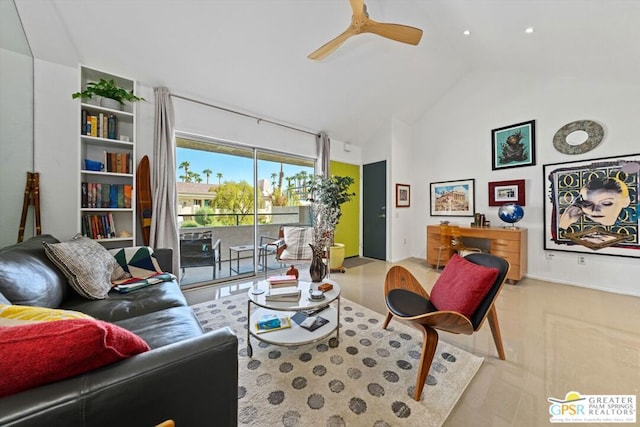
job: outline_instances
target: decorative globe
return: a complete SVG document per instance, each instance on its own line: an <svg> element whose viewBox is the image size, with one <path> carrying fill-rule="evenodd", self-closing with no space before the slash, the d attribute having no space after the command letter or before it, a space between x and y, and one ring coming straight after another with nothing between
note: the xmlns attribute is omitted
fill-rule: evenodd
<svg viewBox="0 0 640 427"><path fill-rule="evenodd" d="M514 224L520 221L524 216L524 209L520 205L513 203L508 203L501 206L498 211L498 215L501 220L512 225L515 228Z"/></svg>

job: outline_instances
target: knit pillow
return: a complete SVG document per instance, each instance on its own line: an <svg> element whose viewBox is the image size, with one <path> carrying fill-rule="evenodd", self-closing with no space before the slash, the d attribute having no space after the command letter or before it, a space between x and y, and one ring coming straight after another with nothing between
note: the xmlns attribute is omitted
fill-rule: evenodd
<svg viewBox="0 0 640 427"><path fill-rule="evenodd" d="M499 269L478 265L466 260L455 253L445 267L433 287L430 294L430 301L439 311L454 311L462 314L468 318L471 317L495 281L499 273Z"/></svg>
<svg viewBox="0 0 640 427"><path fill-rule="evenodd" d="M83 236L77 236L71 240L54 244L43 242L46 254L49 258L64 274L72 287L82 296L89 299L102 299L106 298L114 280L124 279L130 277L118 264L113 256L98 242Z"/></svg>
<svg viewBox="0 0 640 427"><path fill-rule="evenodd" d="M138 336L116 325L94 319L70 319L57 321L36 323L19 326L0 327L0 397L16 393L35 387L81 374L103 366L149 350L149 346Z"/></svg>
<svg viewBox="0 0 640 427"><path fill-rule="evenodd" d="M283 260L291 259L292 260L311 260L312 256L312 250L309 245L313 243L312 238L312 228L308 227L283 227L284 239L286 246L279 258Z"/></svg>

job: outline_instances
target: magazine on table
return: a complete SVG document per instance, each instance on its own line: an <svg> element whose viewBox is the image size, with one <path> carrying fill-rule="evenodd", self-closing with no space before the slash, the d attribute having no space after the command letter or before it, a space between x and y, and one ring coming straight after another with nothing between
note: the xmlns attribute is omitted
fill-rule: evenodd
<svg viewBox="0 0 640 427"><path fill-rule="evenodd" d="M329 322L329 320L320 316L308 316L301 312L297 312L296 314L291 317L291 319L303 328L310 331L314 331Z"/></svg>
<svg viewBox="0 0 640 427"><path fill-rule="evenodd" d="M290 317L285 315L268 314L263 316L256 322L255 326L257 334L289 328L291 327Z"/></svg>

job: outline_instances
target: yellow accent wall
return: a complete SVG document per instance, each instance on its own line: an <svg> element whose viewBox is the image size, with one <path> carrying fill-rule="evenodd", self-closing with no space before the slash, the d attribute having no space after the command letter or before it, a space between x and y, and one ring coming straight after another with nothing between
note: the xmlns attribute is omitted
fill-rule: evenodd
<svg viewBox="0 0 640 427"><path fill-rule="evenodd" d="M359 256L360 206L360 166L334 161L330 161L330 175L341 176L349 176L353 178L354 182L350 189L355 195L349 202L345 203L341 206L342 215L336 229L334 242L345 244L345 257Z"/></svg>

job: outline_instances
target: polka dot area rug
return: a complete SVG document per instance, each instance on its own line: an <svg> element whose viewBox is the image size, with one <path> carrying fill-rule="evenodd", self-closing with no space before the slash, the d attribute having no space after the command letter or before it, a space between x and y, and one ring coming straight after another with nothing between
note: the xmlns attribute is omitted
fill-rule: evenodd
<svg viewBox="0 0 640 427"><path fill-rule="evenodd" d="M383 316L344 298L341 299L340 345L332 349L327 342L335 333L316 343L292 347L276 346L259 341L252 337L253 357L248 357L246 348L247 308L247 295L243 293L192 306L206 331L228 326L235 332L239 341L239 353L238 424L253 426L373 426L377 427L407 425L416 426L441 426L482 363L483 359L443 342L439 342L421 400L412 400L421 348L421 334L417 330L393 320L387 330L382 329Z"/></svg>

